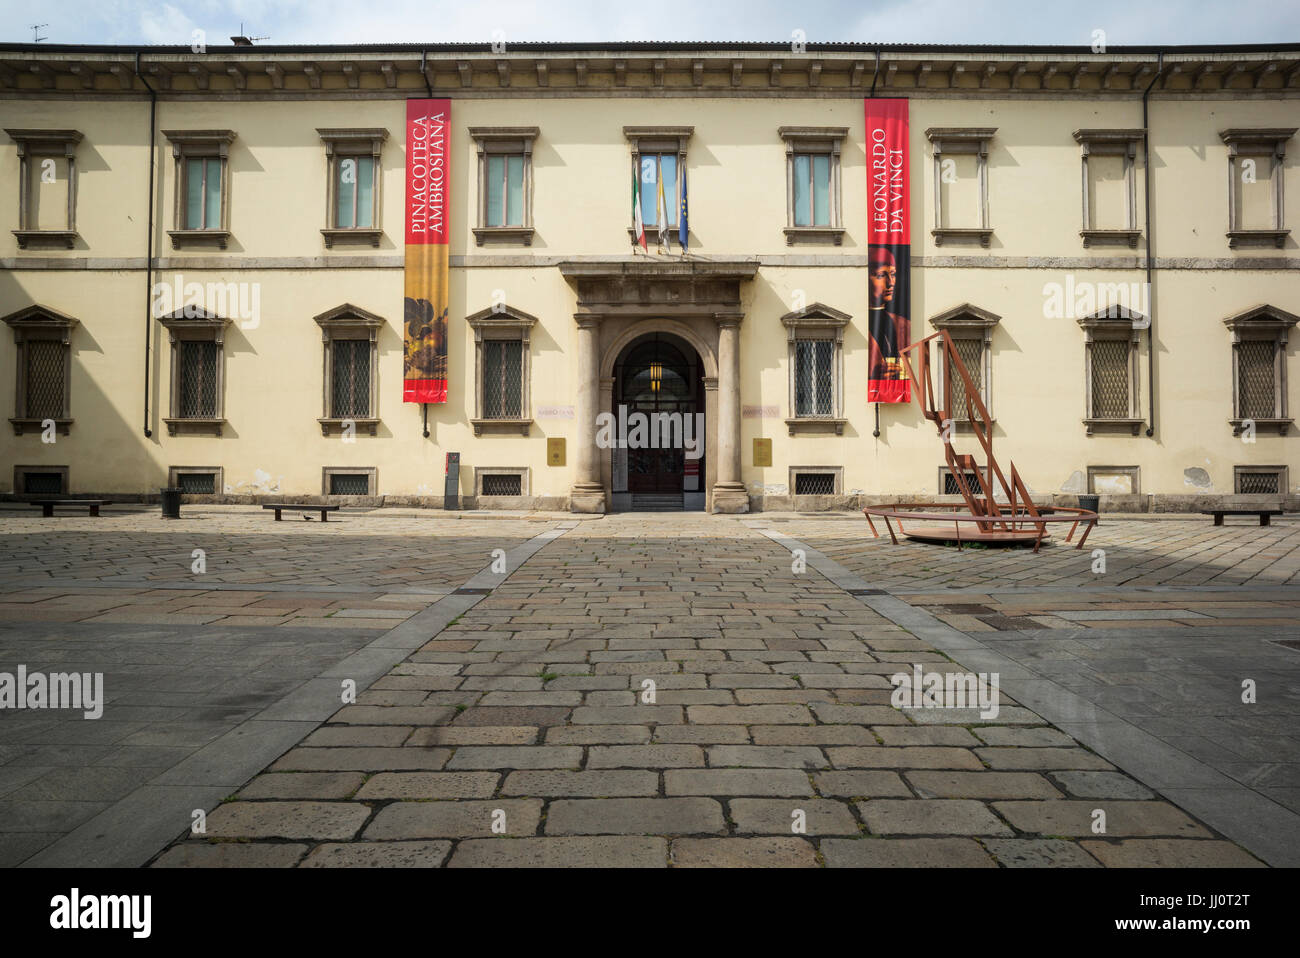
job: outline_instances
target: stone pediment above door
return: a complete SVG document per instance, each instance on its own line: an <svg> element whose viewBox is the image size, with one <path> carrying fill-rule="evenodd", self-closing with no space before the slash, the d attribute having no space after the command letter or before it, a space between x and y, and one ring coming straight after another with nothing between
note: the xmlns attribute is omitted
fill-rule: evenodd
<svg viewBox="0 0 1300 958"><path fill-rule="evenodd" d="M682 313L695 315L737 310L741 302L741 284L756 276L760 264L755 260L657 262L648 258L629 261L569 261L558 264L561 273L577 291L579 311L594 314Z"/></svg>

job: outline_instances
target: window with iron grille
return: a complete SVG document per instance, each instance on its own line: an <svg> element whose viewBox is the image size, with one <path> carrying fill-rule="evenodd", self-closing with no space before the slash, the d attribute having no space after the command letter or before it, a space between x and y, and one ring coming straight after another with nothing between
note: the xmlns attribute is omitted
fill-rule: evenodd
<svg viewBox="0 0 1300 958"><path fill-rule="evenodd" d="M372 345L369 339L361 340L336 339L331 342L331 381L332 391L330 416L336 418L365 418L370 416L371 374L371 355Z"/></svg>
<svg viewBox="0 0 1300 958"><path fill-rule="evenodd" d="M329 474L329 495L370 495L369 473L346 473L337 472Z"/></svg>
<svg viewBox="0 0 1300 958"><path fill-rule="evenodd" d="M964 338L953 338L953 344L957 355L967 372L979 398L983 401L985 397L983 378L984 352L984 343L982 339ZM968 422L970 418L967 407L965 386L959 374L947 360L945 352L945 363L944 374L948 389L948 406L952 420L956 422ZM973 412L974 406L972 401L970 408Z"/></svg>
<svg viewBox="0 0 1300 958"><path fill-rule="evenodd" d="M1279 494L1284 491L1281 485L1281 469L1269 471L1250 471L1238 470L1235 477L1236 481L1235 493L1240 494Z"/></svg>
<svg viewBox="0 0 1300 958"><path fill-rule="evenodd" d="M518 419L522 413L523 343L519 340L485 340L482 345L483 351L483 419Z"/></svg>
<svg viewBox="0 0 1300 958"><path fill-rule="evenodd" d="M215 473L185 472L176 476L177 486L183 494L198 495L210 495L215 494Z"/></svg>
<svg viewBox="0 0 1300 958"><path fill-rule="evenodd" d="M1238 362L1239 412L1240 418L1271 418L1276 415L1275 392L1276 342L1272 340L1248 340L1240 343L1237 350Z"/></svg>
<svg viewBox="0 0 1300 958"><path fill-rule="evenodd" d="M35 495L56 495L65 494L63 472L50 472L28 471L23 474L23 489L26 494Z"/></svg>
<svg viewBox="0 0 1300 958"><path fill-rule="evenodd" d="M1130 416L1129 388L1130 342L1126 340L1099 340L1091 343L1091 388L1092 404L1091 417L1095 419L1122 419Z"/></svg>
<svg viewBox="0 0 1300 958"><path fill-rule="evenodd" d="M522 496L522 476L518 474L482 474L482 496Z"/></svg>
<svg viewBox="0 0 1300 958"><path fill-rule="evenodd" d="M943 474L943 482L942 495L961 495L962 493L955 475L946 469ZM967 472L964 474L968 489L972 494L980 495L982 490L978 478L974 472Z"/></svg>
<svg viewBox="0 0 1300 958"><path fill-rule="evenodd" d="M794 495L835 495L835 477L833 473L801 472L795 474Z"/></svg>
<svg viewBox="0 0 1300 958"><path fill-rule="evenodd" d="M61 341L34 339L27 343L26 354L26 416L32 418L62 418L67 414L64 408L65 396L65 374L68 346Z"/></svg>
<svg viewBox="0 0 1300 958"><path fill-rule="evenodd" d="M215 418L217 406L217 367L220 347L217 343L204 340L185 340L180 343L179 387L179 418Z"/></svg>
<svg viewBox="0 0 1300 958"><path fill-rule="evenodd" d="M833 375L834 341L827 339L812 340L797 340L795 344L796 368L795 373L796 417L829 417L834 415L834 384Z"/></svg>

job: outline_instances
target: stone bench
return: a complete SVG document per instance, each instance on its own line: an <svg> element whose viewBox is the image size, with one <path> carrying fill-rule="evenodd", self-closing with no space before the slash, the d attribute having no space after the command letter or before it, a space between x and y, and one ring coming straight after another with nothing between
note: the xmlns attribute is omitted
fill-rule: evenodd
<svg viewBox="0 0 1300 958"><path fill-rule="evenodd" d="M1271 517L1277 515L1284 515L1284 510L1280 509L1220 509L1216 510L1202 510L1202 514L1214 516L1214 526L1223 526L1225 516L1254 515L1259 516L1259 523L1261 527L1271 525Z"/></svg>
<svg viewBox="0 0 1300 958"><path fill-rule="evenodd" d="M285 510L304 512L319 512L322 523L328 521L328 513L339 509L338 505L289 504L281 503L279 504L266 504L261 507L265 510L274 510L274 521L282 521L281 512Z"/></svg>
<svg viewBox="0 0 1300 958"><path fill-rule="evenodd" d="M54 506L65 507L88 508L90 516L96 517L100 515L100 506L111 504L110 500L74 499L70 500L27 500L26 505L39 506L42 510L43 517L53 517Z"/></svg>

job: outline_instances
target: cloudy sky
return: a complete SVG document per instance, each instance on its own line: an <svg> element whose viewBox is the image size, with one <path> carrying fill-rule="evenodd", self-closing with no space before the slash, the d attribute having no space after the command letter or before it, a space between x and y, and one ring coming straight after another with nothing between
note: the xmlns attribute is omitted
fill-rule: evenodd
<svg viewBox="0 0 1300 958"><path fill-rule="evenodd" d="M798 29L811 41L979 43L1091 45L1094 30L1104 30L1108 45L1141 44L1300 42L1300 4L1294 0L1239 2L1216 0L1091 0L1087 3L1052 0L803 0L665 0L652 4L597 0L376 0L175 0L166 3L143 0L0 0L0 40L31 41L33 24L44 24L40 34L55 43L190 44L193 30L204 29L210 43L221 43L240 30L278 44L442 41L491 42L496 30L508 41L729 40L786 40Z"/></svg>

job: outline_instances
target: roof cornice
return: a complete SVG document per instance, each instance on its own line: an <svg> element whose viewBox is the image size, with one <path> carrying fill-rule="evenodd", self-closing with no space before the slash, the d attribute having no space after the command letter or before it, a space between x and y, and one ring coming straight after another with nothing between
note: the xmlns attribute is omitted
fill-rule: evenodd
<svg viewBox="0 0 1300 958"><path fill-rule="evenodd" d="M1103 54L1076 46L1001 46L809 43L796 49L787 43L518 43L499 53L486 44L210 47L198 55L188 47L149 47L0 44L0 96L142 95L148 91L137 70L168 98L406 98L431 85L435 95L477 97L694 95L863 96L875 75L877 96L916 95L1009 96L1045 94L1066 96L1137 95L1156 80L1157 95L1210 94L1292 96L1300 94L1300 44L1154 47L1110 47Z"/></svg>

